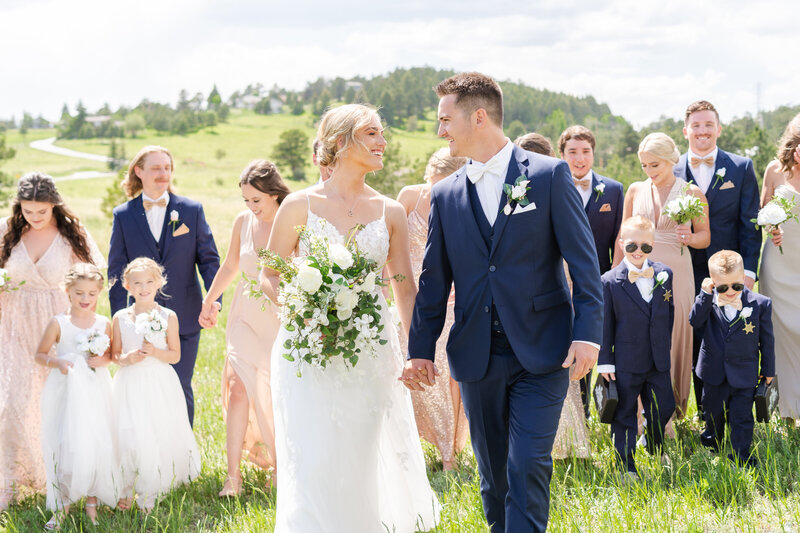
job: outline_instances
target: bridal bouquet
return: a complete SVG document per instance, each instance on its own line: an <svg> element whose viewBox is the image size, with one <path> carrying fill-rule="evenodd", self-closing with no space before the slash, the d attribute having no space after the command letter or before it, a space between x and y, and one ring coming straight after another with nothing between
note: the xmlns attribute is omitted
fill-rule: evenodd
<svg viewBox="0 0 800 533"><path fill-rule="evenodd" d="M110 344L110 338L104 333L97 330L92 330L91 332L82 334L77 337L78 348L83 352L89 355L88 357L100 356L104 355ZM95 371L95 369L90 367L91 371Z"/></svg>
<svg viewBox="0 0 800 533"><path fill-rule="evenodd" d="M142 313L136 316L135 323L135 330L137 334L143 335L145 340L152 344L164 344L166 341L166 336L168 321L159 313L158 308L156 308L146 313Z"/></svg>
<svg viewBox="0 0 800 533"><path fill-rule="evenodd" d="M768 237L772 239L774 230L779 229L780 225L789 220L793 220L798 221L798 216L794 211L796 204L796 200L793 193L786 187L782 185L776 189L772 200L759 210L756 220L751 218L751 222L755 223L756 228L761 227L766 229ZM779 246L780 253L783 254L782 246Z"/></svg>
<svg viewBox="0 0 800 533"><path fill-rule="evenodd" d="M302 225L297 228L302 249L309 250L308 255L287 260L268 250L259 250L261 265L277 271L280 277L280 289L278 300L282 325L295 335L285 341L283 357L298 364L298 377L303 363L324 368L335 358L339 357L350 367L356 365L360 357L377 355L377 348L389 342L380 336L385 326L381 323L380 287L386 283L379 275L383 266L365 256L358 248L355 235L363 226L358 225L347 235L344 244L331 242L325 237L314 234Z"/></svg>
<svg viewBox="0 0 800 533"><path fill-rule="evenodd" d="M680 195L667 203L663 209L663 213L679 225L685 224L704 215L704 208L708 205L700 201L700 199L688 193L689 185L688 183L682 190ZM685 245L681 244L681 256Z"/></svg>

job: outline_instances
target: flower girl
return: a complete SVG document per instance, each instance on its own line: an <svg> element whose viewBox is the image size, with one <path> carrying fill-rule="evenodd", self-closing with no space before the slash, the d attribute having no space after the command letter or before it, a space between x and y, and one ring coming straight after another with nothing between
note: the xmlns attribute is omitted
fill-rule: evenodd
<svg viewBox="0 0 800 533"><path fill-rule="evenodd" d="M42 435L41 439L47 480L46 507L54 513L45 526L48 531L58 529L64 515L69 512L69 505L87 495L85 510L92 523L96 525L97 505L98 499L103 503L112 506L116 503L115 476L116 467L111 419L111 377L106 367L110 362L109 338L111 330L108 318L95 314L98 295L103 290L104 277L95 265L79 262L70 268L65 277L64 284L70 303L69 311L53 318L47 326L35 356L36 363L52 368L41 395ZM57 352L56 358L49 355L54 344Z"/></svg>
<svg viewBox="0 0 800 533"><path fill-rule="evenodd" d="M113 319L112 355L121 367L114 379L114 411L117 428L121 473L121 498L117 506L123 509L130 508L135 491L139 499L139 505L147 513L154 507L156 497L176 486L187 482L198 475L200 470L200 457L197 445L189 423L184 395L177 375L170 365L180 360L179 325L176 313L158 305L154 299L166 282L162 267L150 258L137 258L126 267L122 275L123 286L136 301L133 305L116 313Z"/></svg>

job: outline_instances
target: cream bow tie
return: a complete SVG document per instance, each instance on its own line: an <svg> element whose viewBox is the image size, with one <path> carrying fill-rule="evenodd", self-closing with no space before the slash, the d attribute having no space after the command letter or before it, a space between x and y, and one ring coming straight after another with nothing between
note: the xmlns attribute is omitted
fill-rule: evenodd
<svg viewBox="0 0 800 533"><path fill-rule="evenodd" d="M573 178L574 185L581 188L585 191L589 189L591 185L591 178L588 177L586 178L579 179Z"/></svg>
<svg viewBox="0 0 800 533"><path fill-rule="evenodd" d="M473 184L477 183L487 173L503 178L505 174L505 167L502 162L495 158L489 161L485 164L476 163L471 161L466 165L467 176Z"/></svg>
<svg viewBox="0 0 800 533"><path fill-rule="evenodd" d="M631 283L635 283L639 278L649 278L647 279L653 278L654 272L653 267L651 266L646 269L640 272L629 270L628 275L628 279Z"/></svg>
<svg viewBox="0 0 800 533"><path fill-rule="evenodd" d="M143 199L143 204L145 211L149 211L152 207L157 206L162 208L166 208L168 203L165 198L161 198L161 199L154 201Z"/></svg>
<svg viewBox="0 0 800 533"><path fill-rule="evenodd" d="M722 307L730 307L737 310L737 311L741 311L742 307L742 303L741 299L737 299L732 302L722 304L721 308Z"/></svg>
<svg viewBox="0 0 800 533"><path fill-rule="evenodd" d="M696 168L703 164L707 166L714 166L714 158L710 156L703 158L692 157L690 163L693 168Z"/></svg>

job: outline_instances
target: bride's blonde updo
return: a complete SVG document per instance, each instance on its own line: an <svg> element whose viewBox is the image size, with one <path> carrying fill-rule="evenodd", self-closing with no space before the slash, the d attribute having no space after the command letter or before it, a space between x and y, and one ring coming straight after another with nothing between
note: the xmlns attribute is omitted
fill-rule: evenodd
<svg viewBox="0 0 800 533"><path fill-rule="evenodd" d="M677 164L680 158L680 154L676 145L672 138L661 132L657 132L647 135L641 142L638 149L638 154L647 153L659 158L665 160L673 165Z"/></svg>
<svg viewBox="0 0 800 533"><path fill-rule="evenodd" d="M333 167L340 159L342 154L355 145L367 149L364 145L355 138L356 132L369 124L376 118L380 121L380 115L374 107L362 104L349 104L330 109L324 114L320 123L317 136L319 143L316 153L319 165Z"/></svg>

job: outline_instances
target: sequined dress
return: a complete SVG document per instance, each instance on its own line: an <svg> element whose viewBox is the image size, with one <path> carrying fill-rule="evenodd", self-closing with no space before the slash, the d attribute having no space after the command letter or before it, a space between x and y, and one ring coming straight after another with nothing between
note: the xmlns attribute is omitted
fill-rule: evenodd
<svg viewBox="0 0 800 533"><path fill-rule="evenodd" d="M60 286L71 265L79 261L66 238L58 234L43 255L34 264L22 240L13 248L9 258L4 266L14 285L26 281L18 290L0 292L0 492L22 485L38 490L44 489L46 480L40 440L41 424L40 398L49 369L34 362L34 355L48 322L55 316L68 310L68 298ZM105 262L94 241L86 232L90 255L97 266L104 267ZM8 221L3 218L0 222L0 236L5 235Z"/></svg>

